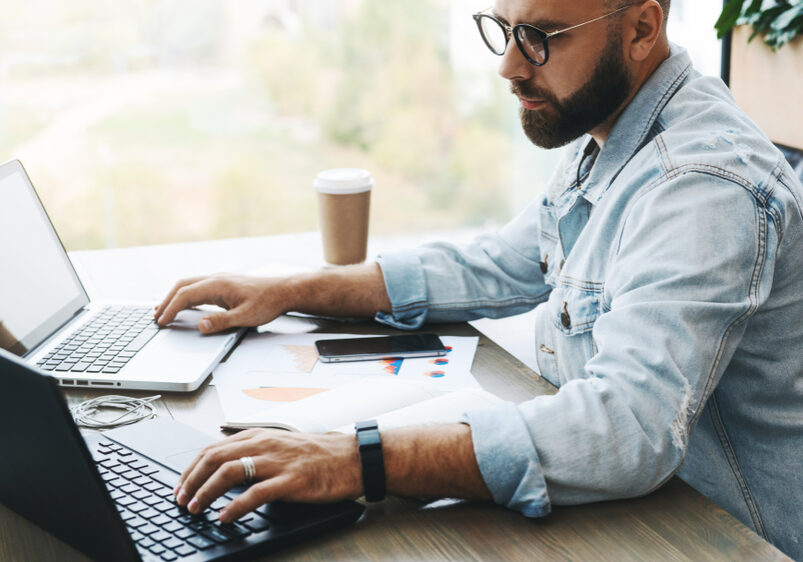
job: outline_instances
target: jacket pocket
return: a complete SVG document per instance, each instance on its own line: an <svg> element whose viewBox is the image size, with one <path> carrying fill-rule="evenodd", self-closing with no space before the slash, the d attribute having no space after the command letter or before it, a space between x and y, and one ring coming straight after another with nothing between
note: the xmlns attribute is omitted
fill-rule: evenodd
<svg viewBox="0 0 803 562"><path fill-rule="evenodd" d="M550 327L554 336L555 358L558 368L558 376L562 384L574 379L586 377L585 364L598 352L593 337L593 328L602 311L601 293L595 290L581 289L560 283L553 291L548 305Z"/></svg>

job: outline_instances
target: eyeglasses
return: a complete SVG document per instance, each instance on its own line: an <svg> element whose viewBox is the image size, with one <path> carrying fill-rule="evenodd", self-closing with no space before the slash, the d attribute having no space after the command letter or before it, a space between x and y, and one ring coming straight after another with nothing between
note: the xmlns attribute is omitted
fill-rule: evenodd
<svg viewBox="0 0 803 562"><path fill-rule="evenodd" d="M633 6L633 4L629 4L609 13L570 27L552 32L547 32L529 24L518 24L512 27L503 23L491 14L486 13L490 8L484 10L473 15L475 21L484 42L493 53L501 57L506 51L511 34L515 39L517 46L528 61L535 66L542 66L548 61L549 55L548 40L553 37L614 15Z"/></svg>

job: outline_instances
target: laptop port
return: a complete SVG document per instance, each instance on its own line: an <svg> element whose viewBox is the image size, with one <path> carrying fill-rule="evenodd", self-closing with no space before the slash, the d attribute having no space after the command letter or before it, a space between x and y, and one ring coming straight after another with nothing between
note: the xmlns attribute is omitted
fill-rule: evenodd
<svg viewBox="0 0 803 562"><path fill-rule="evenodd" d="M70 379L62 379L61 383L64 385L72 385L76 382Z"/></svg>
<svg viewBox="0 0 803 562"><path fill-rule="evenodd" d="M114 382L108 381L91 381L91 385L100 386L114 386L115 384Z"/></svg>
<svg viewBox="0 0 803 562"><path fill-rule="evenodd" d="M81 385L85 386L89 384L88 381L84 380L76 380L75 383L77 385Z"/></svg>

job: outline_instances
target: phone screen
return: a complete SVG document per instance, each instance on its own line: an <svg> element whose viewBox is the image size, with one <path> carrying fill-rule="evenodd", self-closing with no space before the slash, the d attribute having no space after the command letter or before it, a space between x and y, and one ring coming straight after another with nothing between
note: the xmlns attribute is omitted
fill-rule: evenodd
<svg viewBox="0 0 803 562"><path fill-rule="evenodd" d="M438 336L433 334L411 334L407 335L321 340L315 342L320 359L325 362L330 361L353 361L392 357L416 357L439 356L445 355L446 350Z"/></svg>

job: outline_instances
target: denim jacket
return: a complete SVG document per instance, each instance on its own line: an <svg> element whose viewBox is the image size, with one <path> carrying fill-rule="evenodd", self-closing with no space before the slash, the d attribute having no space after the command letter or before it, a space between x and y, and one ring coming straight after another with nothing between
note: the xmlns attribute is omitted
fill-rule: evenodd
<svg viewBox="0 0 803 562"><path fill-rule="evenodd" d="M588 135L572 144L541 198L498 232L482 236L463 248L441 243L378 257L392 305L392 314L378 314L377 320L401 328L417 328L423 324L519 314L537 306L534 341L540 374L560 388L557 394L465 413L464 421L471 425L477 463L495 501L533 517L549 514L550 507L646 495L676 474L792 557L803 558L803 266L803 188L778 150L736 105L723 82L695 71L685 51L673 44L670 57L651 76L621 116L601 150Z"/></svg>

